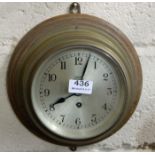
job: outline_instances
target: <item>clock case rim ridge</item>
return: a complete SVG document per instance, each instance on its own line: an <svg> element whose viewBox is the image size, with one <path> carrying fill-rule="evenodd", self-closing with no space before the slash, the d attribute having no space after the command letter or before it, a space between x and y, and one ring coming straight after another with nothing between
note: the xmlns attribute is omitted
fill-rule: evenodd
<svg viewBox="0 0 155 155"><path fill-rule="evenodd" d="M46 21L38 25L26 34L22 40L19 43L14 52L9 64L7 75L7 89L10 101L13 108L16 114L22 123L30 130L34 133L42 138L55 143L63 145L71 145L69 146L76 145L86 145L86 143L84 144L80 143L74 144L60 143L57 141L50 140L45 136L35 127L34 126L32 122L29 122L29 119L25 118L26 117L21 114L21 111L25 111L25 107L22 106L24 105L20 105L16 98L16 94L20 93L21 92L16 92L17 90L13 87L17 85L17 80L15 79L16 75L17 72L18 74L19 68L15 65L19 65L22 64L21 59L25 53L22 52L28 50L28 46L25 45L27 45L31 46L30 40L32 42L32 38L36 36L36 32L46 28L47 25L50 25L54 27L54 23L58 22L63 23L66 19L72 21L71 23L75 26L75 31L80 29L80 24L78 24L82 21L83 23L85 19L90 24L90 28L95 22L95 27L100 28L98 27L105 26L104 31L108 32L111 30L115 38L118 42L122 42L129 48L127 51L130 58L134 64L133 66L135 66L137 73L135 72L138 84L137 89L136 96L134 96L134 100L129 107L128 115L126 116L125 117L119 128L127 121L135 109L139 99L141 91L142 83L142 73L140 63L137 55L132 45L125 35L120 32L117 28L103 20L93 16L81 14L69 14L65 15L57 16ZM94 38L91 35L89 39L87 35L86 40L89 40L89 43L91 43L90 38ZM106 135L105 138L109 136L111 135ZM92 141L90 141L88 144L92 143ZM77 37L79 37L76 32ZM129 49L131 51L129 54ZM18 102L18 106L16 102ZM39 131L39 136L38 134Z"/></svg>

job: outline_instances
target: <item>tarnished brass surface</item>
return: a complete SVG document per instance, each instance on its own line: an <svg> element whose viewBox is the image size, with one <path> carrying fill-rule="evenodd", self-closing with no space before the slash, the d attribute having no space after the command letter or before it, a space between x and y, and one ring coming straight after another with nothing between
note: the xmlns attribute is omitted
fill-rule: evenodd
<svg viewBox="0 0 155 155"><path fill-rule="evenodd" d="M114 133L124 125L130 117L134 111L139 100L140 95L142 87L142 73L140 63L138 57L134 48L130 42L127 38L122 32L112 25L105 21L96 17L84 14L76 14L72 13L72 14L63 15L52 18L45 21L41 23L34 28L25 35L19 43L15 49L10 61L7 74L7 89L11 104L15 112L22 123L31 131L35 134L42 138L51 142L63 145L72 146L76 146L90 144L101 140L106 138ZM47 129L43 126L36 116L34 112L32 107L31 102L30 92L32 79L36 70L37 66L42 62L50 55L64 48L71 47L75 46L89 46L97 48L106 51L106 53L115 59L120 66L125 76L127 83L127 93L126 106L120 119L113 127L106 132L94 138L83 140L71 140L60 137L52 133Z"/></svg>

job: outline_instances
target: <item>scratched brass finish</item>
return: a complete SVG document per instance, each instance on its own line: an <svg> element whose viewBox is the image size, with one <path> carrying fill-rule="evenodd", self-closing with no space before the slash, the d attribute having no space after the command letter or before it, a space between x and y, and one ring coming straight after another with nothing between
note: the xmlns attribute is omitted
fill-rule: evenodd
<svg viewBox="0 0 155 155"><path fill-rule="evenodd" d="M15 49L10 61L7 74L7 89L11 104L15 112L22 123L32 132L42 138L48 141L62 145L72 146L76 146L89 144L94 143L101 140L106 138L114 133L124 125L130 117L134 111L138 102L140 96L142 84L142 73L140 63L138 57L134 48L126 36L115 27L107 22L103 20L93 16L77 13L78 14L70 13L72 14L63 15L52 18L45 21L38 25L26 34L19 43ZM35 114L32 107L30 93L32 79L35 73L37 66L42 62L50 55L56 52L65 48L73 47L76 46L88 46L97 48L104 51L109 55L115 59L120 66L123 72L127 82L127 87L126 106L124 109L122 116L115 125L115 126L106 132L94 138L83 140L71 140L60 137L51 132L46 128L42 124L38 119Z"/></svg>

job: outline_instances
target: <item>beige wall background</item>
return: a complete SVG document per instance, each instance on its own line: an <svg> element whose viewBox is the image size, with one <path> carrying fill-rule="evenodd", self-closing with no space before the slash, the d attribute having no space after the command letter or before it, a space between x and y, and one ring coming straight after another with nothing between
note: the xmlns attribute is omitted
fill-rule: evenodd
<svg viewBox="0 0 155 155"><path fill-rule="evenodd" d="M124 127L120 129L117 133L105 140L89 146L79 147L77 151L138 151L155 150L155 3L92 3L80 3L82 13L93 15L104 19L116 26L125 33L134 45L138 53L142 65L143 73L143 87L142 94L137 109L131 118ZM68 13L70 3L0 3L0 151L69 151L67 147L58 146L44 141L35 136L26 129L19 121L16 117L11 107L7 96L6 87L6 73L9 59L15 47L24 34L30 30L33 27L44 20L57 15Z"/></svg>

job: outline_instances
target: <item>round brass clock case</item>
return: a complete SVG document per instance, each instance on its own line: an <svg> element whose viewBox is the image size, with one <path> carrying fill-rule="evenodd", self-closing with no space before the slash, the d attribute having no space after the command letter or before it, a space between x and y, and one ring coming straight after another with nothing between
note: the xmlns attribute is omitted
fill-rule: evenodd
<svg viewBox="0 0 155 155"><path fill-rule="evenodd" d="M142 73L140 63L138 57L134 48L130 42L124 34L114 26L103 20L93 16L77 13L72 13L59 16L46 20L35 27L24 36L15 49L10 61L7 74L7 89L11 104L16 114L22 123L32 132L43 139L57 144L69 146L79 146L94 143L104 139L113 134L125 124L134 111L138 102L140 96L142 84ZM62 97L59 91L66 90L66 84L62 83L65 78L69 81L71 78L76 79L78 75L78 68L84 68L87 60L88 60L88 54L91 54L89 63L93 65L89 73L89 79L94 76L94 90L91 95L80 94L72 96L64 103L54 107L54 112L46 107L41 112L40 104L46 104L46 97L43 98L43 102L39 101L36 94L41 94L41 84L51 87L49 81L44 82L47 77L47 71L54 70L53 68L58 65L61 66L56 68L52 78L54 82L57 76L62 75L58 82L54 85L51 84L52 88L44 90L44 95L46 96L51 95L50 101L53 102L56 98L60 100L58 96ZM101 114L99 105L103 107L102 102L104 102L98 94L102 94L102 88L106 87L106 77L107 75L99 71L95 72L99 67L104 69L104 62L111 72L117 74L111 77L111 81L108 83L118 90L118 99L114 97L112 112L104 116L110 117L105 121L101 116L98 120L94 118L97 115L92 113L91 123L86 124L88 118L87 109L93 105L97 110L95 111ZM59 107L66 108L69 121L65 124L64 115L61 116L61 122L52 120L52 115L54 115L57 120L60 112L56 109ZM83 100L87 103L80 108L81 112L85 107L83 121L80 117L84 113L78 114L78 109L81 105L78 101L77 106L77 110L70 108L76 104L71 102L78 98ZM79 66L74 61L79 55L84 62L83 65ZM73 116L70 114L74 112L79 116L78 118L74 118L75 124L69 124ZM62 71L62 67L66 67L68 62L68 71ZM45 75L44 81L39 83L39 78L44 77ZM95 104L91 102L93 94L93 99L97 98ZM100 91L96 90L98 89L97 84L102 86ZM111 88L105 88L110 93L112 93ZM81 125L77 129L75 125L81 123ZM99 81L101 75L104 81ZM101 62L96 65L97 60ZM49 95L49 89L51 89L51 94ZM57 95L53 95L57 90ZM105 106L103 110L108 110ZM45 110L49 114L45 115ZM85 121L85 125L80 122ZM111 85L114 80L114 84L115 86ZM61 63L63 60L67 62Z"/></svg>

